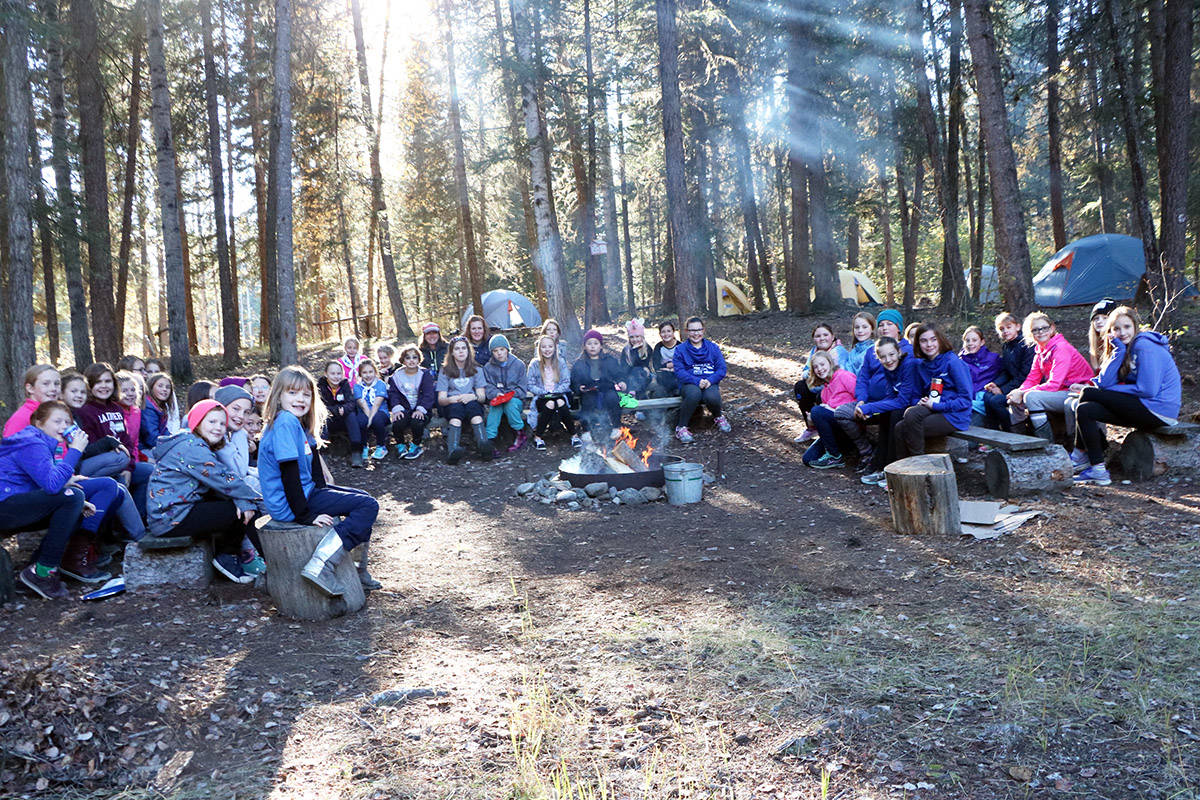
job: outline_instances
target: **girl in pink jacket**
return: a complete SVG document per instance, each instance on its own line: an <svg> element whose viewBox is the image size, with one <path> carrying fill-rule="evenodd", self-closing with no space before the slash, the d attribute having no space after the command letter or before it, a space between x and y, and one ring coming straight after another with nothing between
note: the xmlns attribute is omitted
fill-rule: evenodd
<svg viewBox="0 0 1200 800"><path fill-rule="evenodd" d="M1030 314L1024 319L1023 330L1025 341L1036 349L1030 373L1022 384L1007 395L1013 425L1028 419L1035 435L1053 443L1053 434L1048 415L1052 413L1065 415L1068 440L1074 439L1074 418L1066 402L1070 395L1069 388L1074 385L1091 381L1092 369L1086 358L1057 331L1053 322L1045 313L1038 311Z"/></svg>

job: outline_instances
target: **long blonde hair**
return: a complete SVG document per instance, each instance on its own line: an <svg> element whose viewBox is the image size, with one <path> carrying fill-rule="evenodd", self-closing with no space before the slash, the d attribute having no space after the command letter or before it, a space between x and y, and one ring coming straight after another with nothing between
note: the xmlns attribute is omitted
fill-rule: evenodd
<svg viewBox="0 0 1200 800"><path fill-rule="evenodd" d="M1117 320L1122 316L1129 317L1135 328L1134 338L1143 331L1143 324L1135 309L1131 307L1122 305L1110 312L1101 336L1103 343L1103 349L1101 363L1107 362L1114 354L1115 348L1111 341ZM1118 380L1123 382L1127 378L1132 366L1131 362L1133 354L1132 342L1127 346L1124 359L1118 371Z"/></svg>
<svg viewBox="0 0 1200 800"><path fill-rule="evenodd" d="M829 383L840 368L838 359L828 351L822 350L818 350L810 357L808 365L809 369L808 380L809 388L816 389ZM819 359L824 359L831 367L828 377L823 379L819 378L814 367L815 363Z"/></svg>
<svg viewBox="0 0 1200 800"><path fill-rule="evenodd" d="M549 370L554 376L554 382L556 383L562 378L559 368L559 355L557 345L557 340L552 336L548 334L544 334L538 338L535 348L535 358L540 371L544 376L549 366ZM550 362L543 358L540 345L542 341L549 341L555 346Z"/></svg>
<svg viewBox="0 0 1200 800"><path fill-rule="evenodd" d="M284 368L275 376L268 395L263 405L262 415L264 423L263 435L272 427L282 409L281 396L284 391L308 389L311 395L310 409L300 420L301 426L316 442L319 447L324 445L321 433L327 414L324 404L320 402L315 379L303 366L293 365Z"/></svg>

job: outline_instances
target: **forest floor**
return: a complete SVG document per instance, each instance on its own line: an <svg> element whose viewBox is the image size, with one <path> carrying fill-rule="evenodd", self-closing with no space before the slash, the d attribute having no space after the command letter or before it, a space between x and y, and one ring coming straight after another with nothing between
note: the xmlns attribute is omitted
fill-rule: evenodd
<svg viewBox="0 0 1200 800"><path fill-rule="evenodd" d="M723 386L735 432L701 429L693 446L670 446L714 470L721 451L725 470L698 505L678 509L662 503L572 512L515 497L515 485L554 469L570 445L447 468L438 442L417 463L388 460L364 472L333 462L336 479L374 491L382 506L372 545L372 571L385 584L356 615L321 623L294 623L278 616L267 594L221 582L201 594L122 595L100 603L47 604L23 596L0 611L0 782L5 796L159 798L817 798L1198 797L1200 780L1200 475L1090 488L1019 502L1043 515L994 540L914 538L892 532L884 490L863 486L851 470L816 472L800 465L798 414L788 395L813 319L772 315L711 322L709 333L725 347L731 375ZM1177 349L1185 377L1185 417L1198 409L1200 314L1190 311ZM393 707L371 704L377 691L417 688L437 692ZM970 463L960 484L963 497L984 498L979 463ZM1061 326L1074 342L1084 341L1082 321Z"/></svg>

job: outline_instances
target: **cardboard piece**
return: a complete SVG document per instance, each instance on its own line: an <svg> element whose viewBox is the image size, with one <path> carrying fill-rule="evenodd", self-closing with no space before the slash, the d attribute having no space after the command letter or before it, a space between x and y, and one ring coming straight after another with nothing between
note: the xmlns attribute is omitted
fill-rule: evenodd
<svg viewBox="0 0 1200 800"><path fill-rule="evenodd" d="M962 523L962 535L971 536L977 540L993 539L1016 529L1033 517L1039 516L1042 512L1038 511L1021 511L1017 506L988 501L965 501L960 501L960 512Z"/></svg>

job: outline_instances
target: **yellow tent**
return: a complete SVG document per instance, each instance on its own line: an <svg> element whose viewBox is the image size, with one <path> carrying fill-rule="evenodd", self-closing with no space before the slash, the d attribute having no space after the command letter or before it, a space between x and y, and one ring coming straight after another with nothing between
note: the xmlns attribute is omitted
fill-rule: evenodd
<svg viewBox="0 0 1200 800"><path fill-rule="evenodd" d="M753 311L753 305L742 290L727 280L716 278L716 284L718 295L718 312L720 317L739 315Z"/></svg>
<svg viewBox="0 0 1200 800"><path fill-rule="evenodd" d="M883 304L882 296L872 280L861 272L844 269L839 269L839 275L841 292L844 300L853 301L856 305Z"/></svg>

